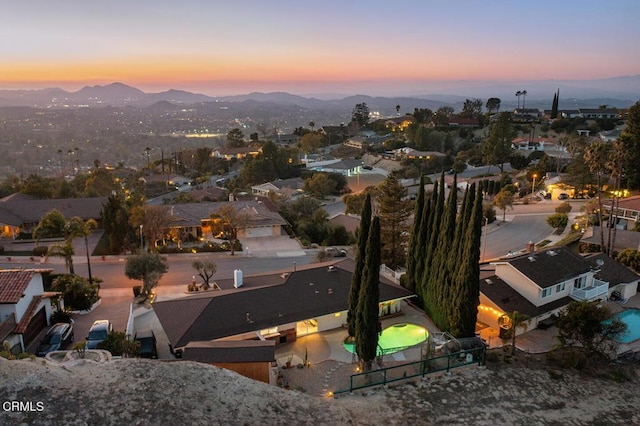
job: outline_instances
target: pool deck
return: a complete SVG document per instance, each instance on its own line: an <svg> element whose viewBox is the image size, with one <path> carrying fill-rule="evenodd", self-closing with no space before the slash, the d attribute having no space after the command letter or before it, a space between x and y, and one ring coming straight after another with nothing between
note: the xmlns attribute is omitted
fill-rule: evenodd
<svg viewBox="0 0 640 426"><path fill-rule="evenodd" d="M347 330L343 328L312 334L298 338L295 342L277 346L275 356L279 365L284 365L290 356L292 365L303 363L305 354L307 352L308 361L315 364L328 360L332 360L344 363L355 363L355 356L344 348L343 343L347 336ZM439 331L430 319L424 313L403 301L401 314L382 320L382 329L396 324L411 323L425 327L431 334ZM420 345L397 353L388 355L393 360L399 361L420 359Z"/></svg>

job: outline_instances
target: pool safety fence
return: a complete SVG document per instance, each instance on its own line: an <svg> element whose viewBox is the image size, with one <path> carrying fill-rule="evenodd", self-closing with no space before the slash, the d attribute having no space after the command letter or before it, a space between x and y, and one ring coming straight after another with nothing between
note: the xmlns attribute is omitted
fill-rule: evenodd
<svg viewBox="0 0 640 426"><path fill-rule="evenodd" d="M349 392L370 387L383 385L419 376L423 377L427 375L442 372L448 372L452 369L476 364L483 365L485 361L486 351L486 347L482 346L417 361L386 367L371 371L354 374L350 376L350 384L349 389L334 391L333 394L337 394Z"/></svg>

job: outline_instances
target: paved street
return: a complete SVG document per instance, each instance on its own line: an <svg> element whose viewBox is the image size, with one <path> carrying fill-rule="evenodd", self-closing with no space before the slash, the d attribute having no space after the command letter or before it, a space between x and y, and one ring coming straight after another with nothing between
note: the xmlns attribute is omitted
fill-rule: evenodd
<svg viewBox="0 0 640 426"><path fill-rule="evenodd" d="M191 265L194 260L214 260L217 265L216 279L232 278L234 269L241 269L245 275L290 268L306 265L315 261L317 250L302 250L295 239L285 238L261 238L243 242L245 250L233 256L227 253L210 253L167 255L169 270L162 278L156 290L158 300L185 296L186 285L192 281L195 271ZM93 256L91 260L92 275L103 279L100 292L102 303L93 311L83 315L74 315L76 341L85 338L93 321L100 319L109 319L116 330L125 330L130 311L134 311L136 327L153 327L158 333L158 347L162 356L169 356L166 337L162 333L153 312L133 304L132 286L140 284L127 278L124 273L126 256L107 256L103 258ZM537 204L519 205L507 211L506 220L502 222L502 214L498 212L498 220L488 226L486 235L482 239L481 258L490 259L523 249L529 241L539 242L544 239L559 240L562 236L550 235L551 229L546 223L546 217L553 212L559 202L545 201ZM38 259L13 257L10 261L6 258L0 258L0 268L50 268L57 272L64 272L64 261L58 258ZM86 276L88 271L84 243L77 242L74 263L76 273ZM90 237L90 250L94 247L100 236L98 232ZM575 216L580 209L580 203L576 203L570 216Z"/></svg>

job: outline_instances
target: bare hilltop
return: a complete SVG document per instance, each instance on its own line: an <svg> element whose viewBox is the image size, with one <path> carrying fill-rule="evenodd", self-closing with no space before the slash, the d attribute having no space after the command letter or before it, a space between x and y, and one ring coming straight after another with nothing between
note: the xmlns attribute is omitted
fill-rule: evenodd
<svg viewBox="0 0 640 426"><path fill-rule="evenodd" d="M628 366L614 375L598 378L567 370L550 370L534 359L517 359L509 364L491 363L486 367L471 367L405 383L337 396L333 398L312 396L297 390L287 390L253 381L230 371L207 365L188 362L163 362L133 359L116 360L103 363L81 360L56 365L40 360L8 361L0 358L0 399L3 403L0 424L77 425L160 425L164 424L217 425L345 425L404 424L425 425L457 424L472 425L528 424L596 425L640 424L638 384L636 366ZM15 411L10 408L13 401L31 403L32 410ZM309 369L309 374L322 369L320 365Z"/></svg>

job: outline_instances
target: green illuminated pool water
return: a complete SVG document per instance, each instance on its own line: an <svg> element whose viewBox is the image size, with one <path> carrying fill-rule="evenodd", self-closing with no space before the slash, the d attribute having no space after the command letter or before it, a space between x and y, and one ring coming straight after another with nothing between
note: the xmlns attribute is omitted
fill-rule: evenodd
<svg viewBox="0 0 640 426"><path fill-rule="evenodd" d="M384 329L379 337L378 344L378 355L394 353L404 349L408 347L416 345L426 340L428 336L428 332L424 327L414 324L397 324ZM343 344L346 350L352 353L355 352L354 344L345 342Z"/></svg>

